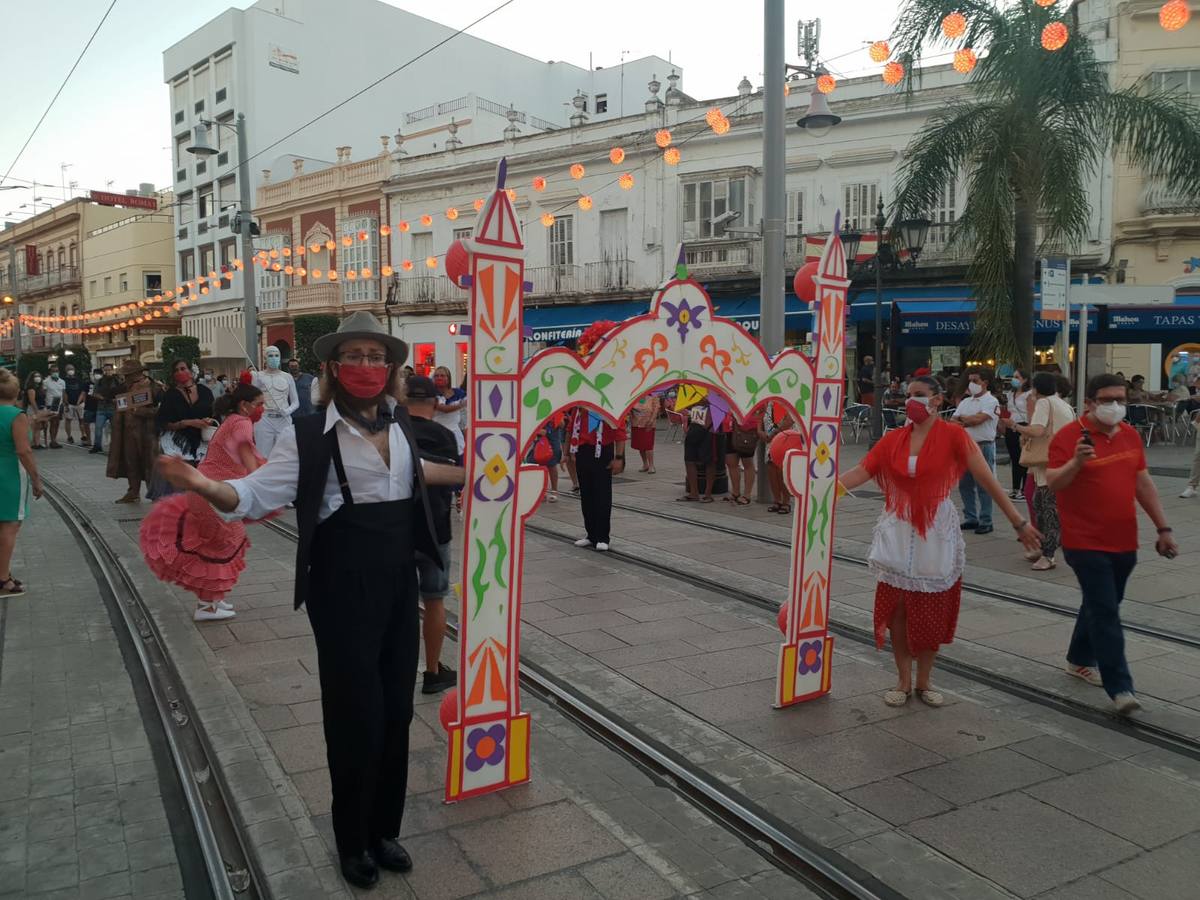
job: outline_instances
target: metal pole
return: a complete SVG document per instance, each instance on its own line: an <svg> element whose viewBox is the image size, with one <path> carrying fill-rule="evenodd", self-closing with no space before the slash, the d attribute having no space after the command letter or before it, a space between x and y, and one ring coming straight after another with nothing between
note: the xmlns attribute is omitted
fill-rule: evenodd
<svg viewBox="0 0 1200 900"><path fill-rule="evenodd" d="M22 350L22 343L23 339L20 320L21 308L21 303L17 293L16 280L16 250L15 237L9 243L8 287L13 298L14 314L14 367L18 368Z"/></svg>
<svg viewBox="0 0 1200 900"><path fill-rule="evenodd" d="M238 177L240 193L240 230L244 301L245 349L251 364L256 367L260 364L258 349L258 333L255 274L253 262L253 250L251 229L252 221L252 207L245 118L244 114L239 114L236 123L238 147Z"/></svg>
<svg viewBox="0 0 1200 900"><path fill-rule="evenodd" d="M1087 332L1088 320L1088 309L1086 303L1082 303L1079 309L1079 335L1077 343L1076 362L1076 413L1082 416L1084 409L1087 374L1086 370L1088 346L1088 336ZM1069 330L1069 318L1066 326Z"/></svg>
<svg viewBox="0 0 1200 900"><path fill-rule="evenodd" d="M883 436L882 408L883 398L883 384L882 380L883 364L882 301L882 262L881 251L883 239L883 229L886 223L883 200L880 196L874 222L876 229L876 252L875 257L876 285L874 311L875 345L875 357L873 371L874 388L871 415L871 425L872 445Z"/></svg>
<svg viewBox="0 0 1200 900"><path fill-rule="evenodd" d="M765 351L772 356L783 350L785 334L784 279L785 160L786 150L784 124L786 109L783 86L786 71L784 54L785 16L785 0L764 0L764 62L763 129L763 193L762 252L760 282L760 340ZM758 495L759 502L769 502L769 486L765 477L760 477ZM760 457L759 472L765 475L765 467Z"/></svg>

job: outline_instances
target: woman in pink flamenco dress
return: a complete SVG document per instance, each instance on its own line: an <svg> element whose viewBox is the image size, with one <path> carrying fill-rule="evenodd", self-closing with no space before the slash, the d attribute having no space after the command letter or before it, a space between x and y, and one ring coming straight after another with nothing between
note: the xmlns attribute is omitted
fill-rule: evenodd
<svg viewBox="0 0 1200 900"><path fill-rule="evenodd" d="M245 554L250 544L243 521L225 521L209 504L193 492L171 495L156 503L141 525L140 544L145 561L159 579L182 587L198 597L197 607L193 617L195 621L217 621L234 617L234 608L223 599L235 585L245 565ZM216 401L213 412L224 420L210 441L207 454L197 469L210 478L224 480L243 477L266 462L254 445L253 424L263 415L264 399L261 389L242 383Z"/></svg>

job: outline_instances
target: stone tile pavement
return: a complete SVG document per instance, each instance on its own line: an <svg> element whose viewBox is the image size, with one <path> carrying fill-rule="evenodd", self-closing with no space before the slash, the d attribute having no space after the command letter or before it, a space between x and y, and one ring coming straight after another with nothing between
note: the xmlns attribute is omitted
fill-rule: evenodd
<svg viewBox="0 0 1200 900"><path fill-rule="evenodd" d="M173 796L164 797L160 779L171 776L158 770L131 680L104 600L79 547L49 504L42 500L20 530L12 571L29 586L25 597L0 599L0 897L183 898L183 881L168 819L188 815Z"/></svg>
<svg viewBox="0 0 1200 900"><path fill-rule="evenodd" d="M436 713L441 697L417 696L410 768L410 801L401 836L418 864L409 877L386 876L373 896L430 898L475 896L529 898L810 897L796 882L661 785L534 699L525 702L534 719L533 784L494 796L449 806L441 802L445 747ZM156 622L166 634L222 762L255 849L270 874L276 896L349 896L334 867L315 652L305 615L291 610L291 542L267 529L251 530L250 566L230 599L240 612L232 622L197 626L189 620L192 600L149 579L134 546L140 509L109 506L121 488L102 479L102 468L89 457L71 457L72 466L47 467L50 477L93 499L88 508L118 550L154 608Z"/></svg>

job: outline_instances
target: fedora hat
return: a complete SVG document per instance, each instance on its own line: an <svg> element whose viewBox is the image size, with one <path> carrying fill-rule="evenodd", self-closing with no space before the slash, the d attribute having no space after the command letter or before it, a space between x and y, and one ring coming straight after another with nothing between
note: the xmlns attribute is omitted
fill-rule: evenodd
<svg viewBox="0 0 1200 900"><path fill-rule="evenodd" d="M323 335L314 342L313 349L316 356L322 361L329 361L343 342L356 339L367 339L377 341L385 345L394 364L401 365L406 361L408 354L408 347L405 342L389 334L380 321L367 311L357 311L343 320L335 332Z"/></svg>
<svg viewBox="0 0 1200 900"><path fill-rule="evenodd" d="M122 362L120 373L121 376L126 377L143 373L145 370L145 366L135 359L127 359Z"/></svg>

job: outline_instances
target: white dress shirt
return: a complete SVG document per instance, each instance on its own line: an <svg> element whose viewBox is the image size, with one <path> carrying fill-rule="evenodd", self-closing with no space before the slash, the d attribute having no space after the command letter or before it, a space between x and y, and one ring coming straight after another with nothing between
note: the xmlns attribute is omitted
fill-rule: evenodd
<svg viewBox="0 0 1200 900"><path fill-rule="evenodd" d="M969 435L977 444L995 441L999 414L999 401L989 392L985 391L977 396L965 396L959 403L954 412L954 418L960 418L984 413L989 417L982 423L964 428Z"/></svg>
<svg viewBox="0 0 1200 900"><path fill-rule="evenodd" d="M335 428L351 495L356 505L408 499L414 495L414 462L410 447L399 425L394 423L389 429L390 467L385 465L380 453L358 428L339 414L335 403L326 408L324 434ZM262 518L296 500L299 470L299 456L294 426L289 426L279 434L267 463L247 476L226 482L238 492L238 508L224 516L229 520ZM331 461L317 520L321 523L344 504L334 466Z"/></svg>

